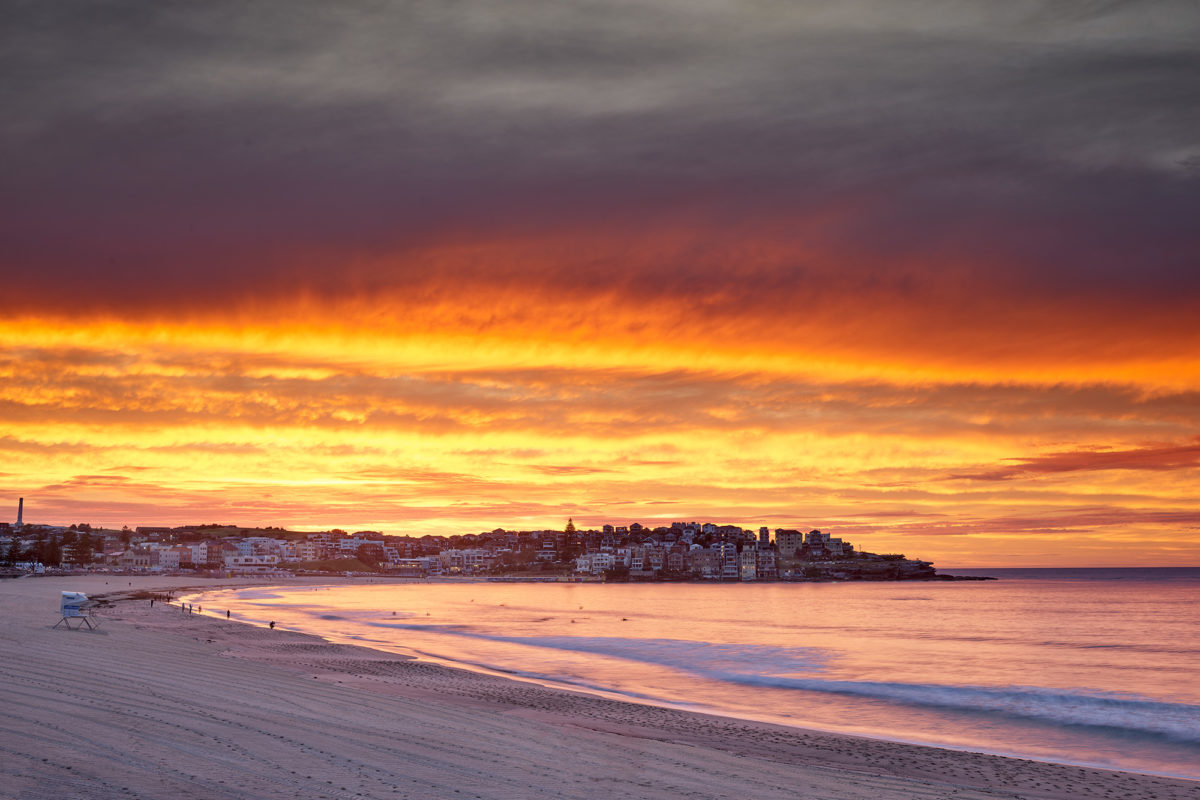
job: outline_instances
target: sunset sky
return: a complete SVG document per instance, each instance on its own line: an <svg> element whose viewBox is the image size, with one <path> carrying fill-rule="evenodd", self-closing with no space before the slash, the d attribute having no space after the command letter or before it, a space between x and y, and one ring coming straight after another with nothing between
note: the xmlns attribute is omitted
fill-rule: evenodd
<svg viewBox="0 0 1200 800"><path fill-rule="evenodd" d="M691 0L314 2L6 3L0 28L0 506L10 522L23 495L28 522L124 525L216 522L422 534L683 520L823 529L875 552L902 552L947 566L1200 565L1200 10L1190 1L854 0L845 3Z"/></svg>

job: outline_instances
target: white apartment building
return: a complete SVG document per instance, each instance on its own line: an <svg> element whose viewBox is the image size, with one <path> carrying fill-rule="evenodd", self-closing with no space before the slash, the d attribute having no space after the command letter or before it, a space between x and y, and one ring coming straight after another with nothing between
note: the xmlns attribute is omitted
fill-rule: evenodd
<svg viewBox="0 0 1200 800"><path fill-rule="evenodd" d="M244 573L259 573L272 572L278 569L279 557L275 554L237 555L232 554L225 557L225 568L231 572Z"/></svg>
<svg viewBox="0 0 1200 800"><path fill-rule="evenodd" d="M575 571L595 575L599 575L614 568L616 564L616 559L612 554L597 552L578 557L576 561Z"/></svg>
<svg viewBox="0 0 1200 800"><path fill-rule="evenodd" d="M493 551L485 549L450 549L441 551L439 557L444 571L452 571L473 572L488 568L496 561L497 557Z"/></svg>

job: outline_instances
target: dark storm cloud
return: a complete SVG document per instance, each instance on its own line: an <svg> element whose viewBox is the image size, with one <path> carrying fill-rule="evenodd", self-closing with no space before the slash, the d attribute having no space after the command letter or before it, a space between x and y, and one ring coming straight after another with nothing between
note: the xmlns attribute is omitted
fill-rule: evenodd
<svg viewBox="0 0 1200 800"><path fill-rule="evenodd" d="M9 3L0 30L0 134L6 165L0 252L9 292L26 301L55 289L60 301L104 305L131 299L183 304L295 291L364 291L426 280L424 264L380 266L370 258L482 230L540 229L587 224L618 233L652 226L672 209L694 209L698 248L714 227L733 231L772 217L777 231L790 220L848 208L824 229L828 253L877 267L881 259L928 261L917 282L965 261L967 271L1008 270L988 279L1040 292L1138 292L1157 297L1197 289L1195 220L1200 214L1200 104L1194 103L1200 71L1200 14L1191 3L1015 2L690 3L661 1L621 3L205 3ZM620 266L619 253L600 254L599 263L527 268L526 280L551 285L599 284L633 294L666 284L669 291L723 281L729 264L691 259L687 250L664 253L657 268ZM753 283L768 289L806 279L799 266L774 264ZM489 270L476 265L471 276L486 283Z"/></svg>

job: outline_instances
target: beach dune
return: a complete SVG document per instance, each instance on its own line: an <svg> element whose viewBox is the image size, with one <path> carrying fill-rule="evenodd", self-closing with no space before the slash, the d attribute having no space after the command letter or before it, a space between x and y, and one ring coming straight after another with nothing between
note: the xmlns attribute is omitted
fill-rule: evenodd
<svg viewBox="0 0 1200 800"><path fill-rule="evenodd" d="M716 717L615 701L420 662L392 654L331 643L293 632L253 627L119 595L199 584L201 580L88 576L83 578L34 578L0 581L0 796L19 798L570 798L897 798L1140 798L1200 800L1200 783L899 744ZM102 626L95 632L54 629L58 595L63 589L110 596L117 601L101 610Z"/></svg>

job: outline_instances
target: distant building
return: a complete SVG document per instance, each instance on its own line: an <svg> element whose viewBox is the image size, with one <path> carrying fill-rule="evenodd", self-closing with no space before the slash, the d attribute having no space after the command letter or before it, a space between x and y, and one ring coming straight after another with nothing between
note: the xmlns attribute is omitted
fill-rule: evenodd
<svg viewBox="0 0 1200 800"><path fill-rule="evenodd" d="M720 571L717 576L723 580L730 580L734 581L741 580L741 560L735 544L731 542L718 542L711 545L710 549L717 554Z"/></svg>
<svg viewBox="0 0 1200 800"><path fill-rule="evenodd" d="M494 551L485 549L471 548L473 549L456 549L442 550L439 556L443 572L475 573L489 568L494 564L498 557Z"/></svg>
<svg viewBox="0 0 1200 800"><path fill-rule="evenodd" d="M796 557L796 553L804 546L804 534L797 530L789 529L775 529L775 541L780 558L790 559Z"/></svg>
<svg viewBox="0 0 1200 800"><path fill-rule="evenodd" d="M599 575L614 568L616 563L615 557L609 553L596 552L582 556L576 559L576 571L587 574L595 575Z"/></svg>
<svg viewBox="0 0 1200 800"><path fill-rule="evenodd" d="M756 549L756 580L776 580L778 577L778 571L775 551L769 548Z"/></svg>
<svg viewBox="0 0 1200 800"><path fill-rule="evenodd" d="M552 562L557 560L558 556L556 544L553 538L542 540L541 546L536 553L537 560L541 561Z"/></svg>
<svg viewBox="0 0 1200 800"><path fill-rule="evenodd" d="M720 552L712 549L705 549L696 544L688 553L686 557L687 569L695 577L706 579L718 579L721 574L722 560Z"/></svg>
<svg viewBox="0 0 1200 800"><path fill-rule="evenodd" d="M746 547L740 552L739 575L739 579L743 581L752 581L757 580L757 548Z"/></svg>
<svg viewBox="0 0 1200 800"><path fill-rule="evenodd" d="M436 556L421 556L423 557L401 558L395 563L393 572L403 577L424 577L432 575L440 575L442 571L441 560Z"/></svg>
<svg viewBox="0 0 1200 800"><path fill-rule="evenodd" d="M157 552L147 547L134 547L126 550L116 557L116 565L123 570L147 571L153 569L157 569L159 565L159 558Z"/></svg>
<svg viewBox="0 0 1200 800"><path fill-rule="evenodd" d="M279 557L273 554L241 555L226 555L225 562L225 567L228 571L243 574L275 572L279 566Z"/></svg>
<svg viewBox="0 0 1200 800"><path fill-rule="evenodd" d="M805 537L802 552L804 558L810 560L820 560L830 558L840 558L852 555L854 550L853 546L839 538L833 537L818 530L812 530Z"/></svg>

